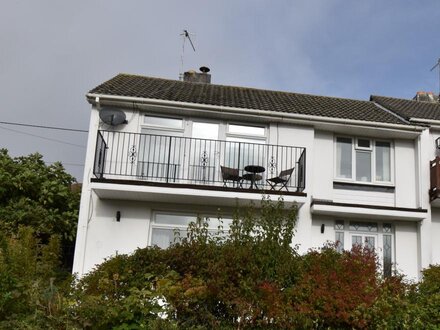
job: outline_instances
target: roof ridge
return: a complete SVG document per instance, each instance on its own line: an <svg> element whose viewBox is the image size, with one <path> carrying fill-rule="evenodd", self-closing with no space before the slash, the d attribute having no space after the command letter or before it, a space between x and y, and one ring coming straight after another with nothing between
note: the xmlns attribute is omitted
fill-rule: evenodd
<svg viewBox="0 0 440 330"><path fill-rule="evenodd" d="M297 95L314 97L321 98L325 98L339 100L346 100L350 101L366 103L372 102L368 100L363 100L344 97L340 97L324 95L320 95L287 91L267 89L254 87L249 87L229 85L217 84L209 83L211 84L200 84L206 86L214 86L230 88L245 90L256 91L261 91L273 93L277 93L291 95ZM110 80L119 76L125 76L159 80L179 83L195 85L193 82L187 82L175 79L163 78L159 77L147 76L137 74L125 73L120 73L114 77L108 80Z"/></svg>

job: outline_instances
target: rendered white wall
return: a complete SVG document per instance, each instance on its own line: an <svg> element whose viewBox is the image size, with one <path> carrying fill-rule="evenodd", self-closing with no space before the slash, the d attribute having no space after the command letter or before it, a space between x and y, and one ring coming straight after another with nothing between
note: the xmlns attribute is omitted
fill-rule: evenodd
<svg viewBox="0 0 440 330"><path fill-rule="evenodd" d="M416 208L417 204L416 166L417 158L415 146L416 141L410 140L396 140L394 145L395 145L395 200L395 207Z"/></svg>
<svg viewBox="0 0 440 330"><path fill-rule="evenodd" d="M322 199L327 199L332 200L333 196L334 157L333 149L334 151L333 132L316 131L315 135L313 151L313 158L315 161L308 167L312 169L313 175L313 185L311 185L313 193L313 198Z"/></svg>
<svg viewBox="0 0 440 330"><path fill-rule="evenodd" d="M293 240L293 244L299 244L299 253L305 253L310 248L312 247L311 240L312 240L311 223L310 203L313 192L312 188L314 179L312 164L314 164L313 156L314 154L314 130L312 127L300 126L295 126L283 124L278 124L278 130L276 133L276 141L270 142L277 144L290 146L305 147L306 149L306 188L304 192L307 193L307 198L306 202L299 210L295 236Z"/></svg>
<svg viewBox="0 0 440 330"><path fill-rule="evenodd" d="M146 247L148 243L151 210L144 203L127 201L102 200L96 197L93 200L93 206L94 210L90 217L88 224L88 229L86 247L86 252L84 258L84 273L88 272L97 264L101 263L103 259L118 254L123 254L132 253L137 247ZM121 217L120 222L116 222L116 212L121 211Z"/></svg>
<svg viewBox="0 0 440 330"><path fill-rule="evenodd" d="M334 243L335 239L334 220L332 217L330 217L319 215L314 215L312 222L312 233L311 248L321 248L325 244L329 242ZM324 225L324 233L321 233L321 226Z"/></svg>
<svg viewBox="0 0 440 330"><path fill-rule="evenodd" d="M434 264L440 264L440 208L432 208L431 214L432 216L431 228L432 250L432 256L431 263Z"/></svg>
<svg viewBox="0 0 440 330"><path fill-rule="evenodd" d="M418 235L417 230L418 224L414 222L394 222L395 230L395 257L396 267L398 271L403 273L410 279L417 280L419 276L418 265L419 252L418 249Z"/></svg>

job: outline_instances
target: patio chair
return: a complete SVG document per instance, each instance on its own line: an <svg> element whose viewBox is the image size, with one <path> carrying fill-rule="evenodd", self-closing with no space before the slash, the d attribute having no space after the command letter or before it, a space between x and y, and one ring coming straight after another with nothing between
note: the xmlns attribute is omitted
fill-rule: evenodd
<svg viewBox="0 0 440 330"><path fill-rule="evenodd" d="M234 186L237 184L240 188L242 187L242 183L241 183L243 179L239 174L239 169L231 168L223 166L219 166L221 167L221 171L222 177L224 184L223 186L226 187L227 185L227 181L232 181Z"/></svg>
<svg viewBox="0 0 440 330"><path fill-rule="evenodd" d="M276 190L276 186L279 184L282 186L278 189L279 191L284 188L288 191L287 184L290 180L294 168L289 168L291 169L284 170L280 172L278 176L271 178L266 180L271 187L270 191L271 190Z"/></svg>

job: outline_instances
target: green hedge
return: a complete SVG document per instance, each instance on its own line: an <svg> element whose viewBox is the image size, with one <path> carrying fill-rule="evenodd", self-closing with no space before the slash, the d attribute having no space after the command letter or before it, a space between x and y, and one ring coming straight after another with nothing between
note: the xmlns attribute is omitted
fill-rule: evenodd
<svg viewBox="0 0 440 330"><path fill-rule="evenodd" d="M23 230L19 236L2 240L0 264L1 316L0 327L33 329L259 329L436 329L440 321L440 266L432 266L424 271L424 279L420 284L408 283L403 276L397 275L384 279L378 271L377 257L371 251L360 249L338 253L331 245L299 255L296 247L291 245L296 221L296 208L285 209L282 202L271 202L265 199L259 209L240 207L227 236L220 227L218 234L209 234L207 222L201 219L190 225L188 236L166 249L151 247L138 250L131 255L119 255L104 262L86 276L66 286L65 278L56 272L56 238L45 248L32 239L31 231ZM29 276L20 279L20 270L24 267L30 271Z"/></svg>

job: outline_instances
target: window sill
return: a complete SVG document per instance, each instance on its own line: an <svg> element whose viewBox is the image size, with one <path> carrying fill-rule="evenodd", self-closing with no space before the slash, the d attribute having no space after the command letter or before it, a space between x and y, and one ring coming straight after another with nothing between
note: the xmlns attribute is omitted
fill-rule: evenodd
<svg viewBox="0 0 440 330"><path fill-rule="evenodd" d="M395 188L394 184L379 184L375 183L357 182L350 182L337 180L333 180L333 188L336 189L356 190L361 191L359 190L366 191L373 191L390 192L394 192Z"/></svg>

